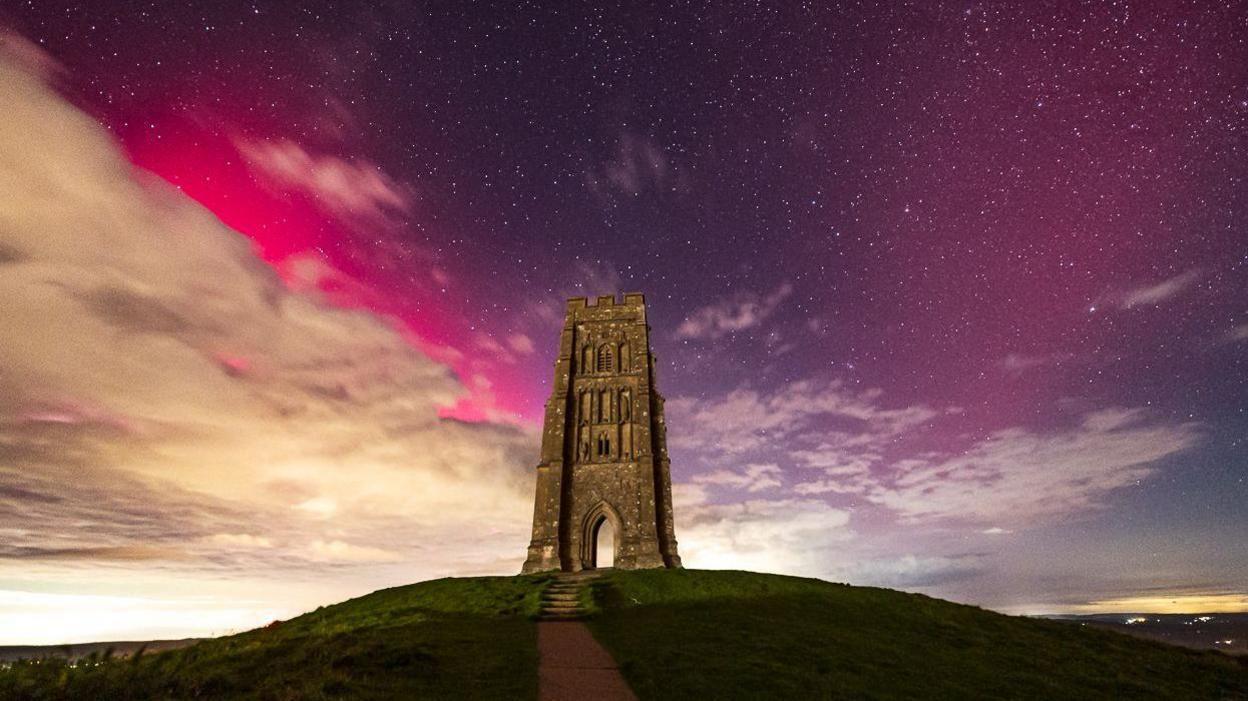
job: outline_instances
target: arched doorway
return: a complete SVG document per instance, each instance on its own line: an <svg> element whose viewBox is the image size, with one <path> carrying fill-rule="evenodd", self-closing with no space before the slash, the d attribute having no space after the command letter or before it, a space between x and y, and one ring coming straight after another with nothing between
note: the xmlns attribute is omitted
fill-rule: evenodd
<svg viewBox="0 0 1248 701"><path fill-rule="evenodd" d="M587 513L582 524L580 555L580 569L588 569L613 567L619 540L621 536L621 521L615 509L605 501L601 501Z"/></svg>
<svg viewBox="0 0 1248 701"><path fill-rule="evenodd" d="M609 519L604 515L599 518L596 526L593 530L593 541L590 568L613 568L616 536L614 527Z"/></svg>

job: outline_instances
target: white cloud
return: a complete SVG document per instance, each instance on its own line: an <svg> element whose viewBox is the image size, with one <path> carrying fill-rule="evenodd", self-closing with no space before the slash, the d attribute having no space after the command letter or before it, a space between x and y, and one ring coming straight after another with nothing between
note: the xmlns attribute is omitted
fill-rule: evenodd
<svg viewBox="0 0 1248 701"><path fill-rule="evenodd" d="M880 555L861 542L850 526L850 512L814 499L760 499L724 504L710 503L704 484L673 484L678 537L685 566L710 569L735 569L803 575L863 585L899 587L925 587L971 576L980 566L978 555Z"/></svg>
<svg viewBox="0 0 1248 701"><path fill-rule="evenodd" d="M216 533L206 539L213 545L229 547L256 548L269 548L273 547L273 542L267 537L254 535L246 533Z"/></svg>
<svg viewBox="0 0 1248 701"><path fill-rule="evenodd" d="M326 211L345 220L385 221L394 214L410 212L411 196L375 164L362 159L346 160L335 156L311 153L301 145L289 140L261 140L235 139L235 145L249 166L267 182L280 191L298 192L311 197Z"/></svg>
<svg viewBox="0 0 1248 701"><path fill-rule="evenodd" d="M741 471L721 469L698 475L693 478L696 483L733 487L745 490L749 492L757 492L782 486L781 478L783 473L780 467L772 462L764 464L749 464Z"/></svg>
<svg viewBox="0 0 1248 701"><path fill-rule="evenodd" d="M828 547L851 538L848 512L830 507L822 501L797 499L755 500L729 504L707 503L705 491L674 485L675 512L682 559L687 567L714 569L735 569L803 574L816 576L824 571Z"/></svg>
<svg viewBox="0 0 1248 701"><path fill-rule="evenodd" d="M309 547L310 556L313 560L327 562L365 563L370 562L393 562L405 559L399 553L370 546L352 544L337 540L314 540Z"/></svg>
<svg viewBox="0 0 1248 701"><path fill-rule="evenodd" d="M534 342L528 335L518 333L507 336L507 342L513 351L522 355L529 355L534 353L536 349Z"/></svg>
<svg viewBox="0 0 1248 701"><path fill-rule="evenodd" d="M86 561L142 571L157 559L171 571L216 571L262 579L325 560L371 567L402 557L404 581L465 570L463 552L518 567L527 537L537 436L512 426L441 419L438 412L466 393L445 365L411 346L388 321L364 312L330 307L318 295L292 290L254 254L250 242L170 186L136 175L102 128L38 81L0 58L0 300L0 532L0 576L28 575L34 561L52 582ZM332 208L363 215L406 206L391 183L365 166L330 162L282 144L261 153L288 159L272 175L314 188Z"/></svg>
<svg viewBox="0 0 1248 701"><path fill-rule="evenodd" d="M1198 425L1147 421L1147 414L1140 409L1112 409L1088 413L1077 427L1043 433L1018 427L998 431L958 455L911 460L896 464L893 471L864 491L869 500L892 509L908 521L946 520L997 525L1031 523L1101 506L1111 492L1148 478L1157 471L1156 462L1193 446L1199 438Z"/></svg>
<svg viewBox="0 0 1248 701"><path fill-rule="evenodd" d="M848 439L848 434L837 434L825 426L832 421L850 423L870 441L877 441L923 424L940 415L938 411L922 405L894 408L881 407L879 390L852 390L840 381L809 379L789 383L767 394L744 386L719 397L699 398L679 397L666 402L671 424L681 428L668 438L672 445L699 450L703 453L734 454L791 443L785 439L798 434L827 434ZM818 458L796 449L800 459L809 462Z"/></svg>
<svg viewBox="0 0 1248 701"><path fill-rule="evenodd" d="M791 295L793 288L787 281L770 294L763 296L750 292L743 292L692 311L678 327L675 335L677 339L707 339L712 340L757 326L773 314L784 299Z"/></svg>
<svg viewBox="0 0 1248 701"><path fill-rule="evenodd" d="M1199 279L1201 273L1197 270L1190 270L1180 274L1155 283L1141 286L1128 290L1122 295L1121 306L1126 309L1147 305L1156 305L1177 295Z"/></svg>
<svg viewBox="0 0 1248 701"><path fill-rule="evenodd" d="M999 430L953 455L920 451L926 429L943 413L922 405L887 407L879 390L853 391L837 381L802 380L768 393L742 387L719 397L674 399L668 403L672 447L693 455L708 466L727 459L784 455L774 476L789 484L792 495L804 498L833 495L889 509L903 522L958 521L1006 530L1018 525L1044 521L1102 506L1113 491L1147 478L1156 472L1158 461L1193 446L1199 438L1198 425L1152 420L1148 412L1138 408L1112 408L1083 414L1075 426L1045 431L1016 427ZM719 469L694 478L699 484L749 485L748 475Z"/></svg>

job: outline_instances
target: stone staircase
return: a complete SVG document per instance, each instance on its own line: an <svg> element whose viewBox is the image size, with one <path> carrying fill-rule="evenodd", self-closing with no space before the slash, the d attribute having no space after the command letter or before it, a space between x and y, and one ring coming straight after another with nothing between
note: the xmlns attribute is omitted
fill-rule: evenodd
<svg viewBox="0 0 1248 701"><path fill-rule="evenodd" d="M538 621L570 621L580 619L586 614L580 602L581 593L587 585L603 575L603 570L583 570L575 573L563 572L557 574L542 592L541 601L538 617Z"/></svg>

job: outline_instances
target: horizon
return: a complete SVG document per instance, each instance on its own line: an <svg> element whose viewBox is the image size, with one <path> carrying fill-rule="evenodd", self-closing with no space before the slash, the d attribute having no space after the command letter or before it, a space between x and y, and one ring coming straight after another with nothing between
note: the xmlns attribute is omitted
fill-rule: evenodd
<svg viewBox="0 0 1248 701"><path fill-rule="evenodd" d="M806 8L503 8L467 14L416 7L266 6L228 1L212 8L141 11L28 4L0 14L0 632L4 645L189 637L254 627L378 589L439 577L519 573L530 537L541 423L567 298L643 292L667 415L676 536L686 567L770 572L910 591L1009 613L1248 613L1248 165L1248 47L1236 35L1248 7L1095 7L1049 14L1026 3Z"/></svg>
<svg viewBox="0 0 1248 701"><path fill-rule="evenodd" d="M1201 598L1207 604L1215 607L1190 610L1182 607L1188 603L1183 599L1170 599L1166 605L1179 607L1168 610L1119 608L1112 610L1098 609L1095 604L1076 605L1068 610L1057 611L1029 610L997 611L1008 615L1026 617L1071 617L1120 616L1126 618L1134 616L1157 616L1248 615L1248 604L1243 597L1230 598L1211 605L1206 597ZM200 635L175 635L171 637L122 637L105 639L59 640L48 642L51 638L31 638L32 642L11 643L0 639L0 647L52 647L114 642L148 642L167 641L191 638L207 638L227 636L262 627L276 621L284 621L310 612L318 607L348 601L389 587L352 594L341 600L321 603L314 607L250 624L224 628L205 628ZM57 610L71 617L97 612L100 599L124 600L124 597L100 597L83 595L85 610L64 612L64 599L53 596L48 598L48 603L56 605ZM437 576L394 586L401 586L445 579L463 578L452 576ZM46 613L35 611L31 616L32 623L47 625ZM136 631L151 630L184 630L180 629L146 628L141 626L127 629ZM529 576L513 574L473 575L488 577L506 577ZM1165 597L1154 599L1140 599L1141 603L1145 601L1161 602ZM186 617L198 615L187 612ZM838 584L850 584L843 582L830 582ZM817 577L809 578L827 581Z"/></svg>

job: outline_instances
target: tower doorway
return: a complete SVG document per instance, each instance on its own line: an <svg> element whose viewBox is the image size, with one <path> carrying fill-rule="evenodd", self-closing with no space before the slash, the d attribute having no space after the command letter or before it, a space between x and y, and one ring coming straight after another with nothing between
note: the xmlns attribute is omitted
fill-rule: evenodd
<svg viewBox="0 0 1248 701"><path fill-rule="evenodd" d="M604 515L598 519L596 526L592 529L593 539L590 568L613 568L614 561L616 534L611 520Z"/></svg>

